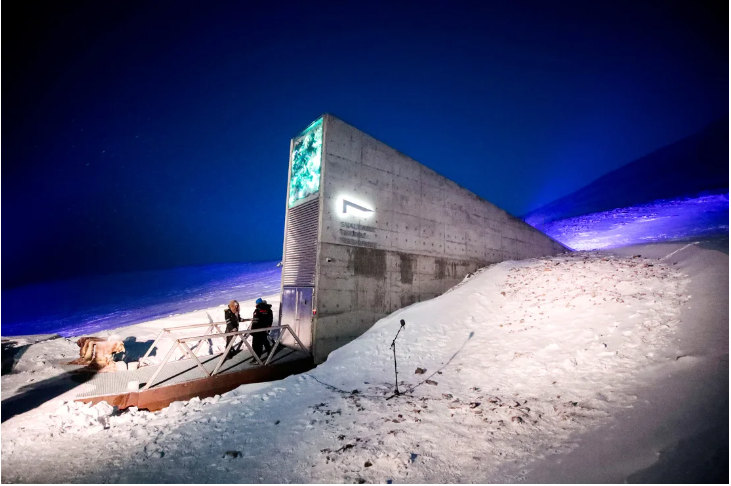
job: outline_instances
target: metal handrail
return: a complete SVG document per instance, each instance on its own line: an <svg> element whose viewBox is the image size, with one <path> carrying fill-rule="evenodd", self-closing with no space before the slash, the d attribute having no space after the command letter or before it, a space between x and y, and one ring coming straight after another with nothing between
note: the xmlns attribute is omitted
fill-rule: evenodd
<svg viewBox="0 0 731 486"><path fill-rule="evenodd" d="M156 370L141 391L145 391L151 387L164 366L169 360L175 349L181 349L183 353L195 361L197 366L202 370L207 377L211 377L217 374L220 369L236 339L231 339L224 350L218 363L212 372L208 372L198 358L186 344L187 341L216 338L224 338L230 336L239 337L247 347L249 351L255 359L260 365L265 366L269 364L284 336L284 332L280 332L278 337L267 358L266 362L262 362L258 355L254 351L246 338L251 334L278 329L289 331L299 346L307 355L312 356L302 343L290 326L285 324L280 326L274 326L263 328L214 334L206 334L202 336L195 336L184 338L178 338L158 366Z"/></svg>
<svg viewBox="0 0 731 486"><path fill-rule="evenodd" d="M155 339L152 344L143 357L139 360L141 365L142 360L148 358L152 351L164 334L174 331L198 328L203 327L208 327L204 333L204 337L209 338L208 333L213 331L215 329L219 333L221 333L221 329L217 326L227 324L224 322L212 322L205 324L198 324L163 328ZM244 321L249 321L252 319L247 319Z"/></svg>

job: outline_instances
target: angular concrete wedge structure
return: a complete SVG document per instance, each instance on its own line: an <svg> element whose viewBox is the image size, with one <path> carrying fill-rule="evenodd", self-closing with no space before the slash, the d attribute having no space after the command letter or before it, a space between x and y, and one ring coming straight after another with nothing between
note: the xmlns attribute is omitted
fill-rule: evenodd
<svg viewBox="0 0 731 486"><path fill-rule="evenodd" d="M290 325L319 362L325 361L329 353L361 335L379 319L402 307L440 295L480 267L496 262L558 254L569 249L534 228L421 164L331 115L323 115L291 141L284 242L280 323Z"/></svg>

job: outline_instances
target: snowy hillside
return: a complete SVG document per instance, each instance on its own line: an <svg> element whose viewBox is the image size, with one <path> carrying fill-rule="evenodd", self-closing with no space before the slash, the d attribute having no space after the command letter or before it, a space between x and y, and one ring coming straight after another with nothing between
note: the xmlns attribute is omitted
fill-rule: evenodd
<svg viewBox="0 0 731 486"><path fill-rule="evenodd" d="M552 221L649 203L656 200L698 196L703 192L718 193L724 190L728 194L729 174L729 121L726 117L698 133L660 149L648 155L614 170L575 192L532 211L523 217L526 222L537 227Z"/></svg>
<svg viewBox="0 0 731 486"><path fill-rule="evenodd" d="M605 249L652 242L675 241L704 238L725 238L728 245L729 221L729 194L720 194L697 197L655 201L648 204L621 208L563 219L537 225L536 228L570 248L576 250Z"/></svg>
<svg viewBox="0 0 731 486"><path fill-rule="evenodd" d="M275 262L252 262L175 268L165 270L112 274L30 285L2 291L3 312L2 336L57 333L63 336L75 336L84 335L173 315L225 304L232 299L245 300L279 292L281 273Z"/></svg>
<svg viewBox="0 0 731 486"><path fill-rule="evenodd" d="M681 308L692 303L688 276L676 266L678 248L659 259L594 252L498 264L479 272L443 296L405 308L378 322L368 333L331 354L328 361L311 372L269 384L245 385L221 397L173 404L160 412L129 411L118 415L100 405L92 409L62 402L68 394L41 408L11 418L2 425L3 482L356 482L474 482L519 480L533 461L573 449L575 434L607 423L615 413L635 404L633 390L648 371L680 359L676 333L682 328ZM400 388L406 395L389 399L393 390L393 355L389 347L402 319L407 323L397 342Z"/></svg>

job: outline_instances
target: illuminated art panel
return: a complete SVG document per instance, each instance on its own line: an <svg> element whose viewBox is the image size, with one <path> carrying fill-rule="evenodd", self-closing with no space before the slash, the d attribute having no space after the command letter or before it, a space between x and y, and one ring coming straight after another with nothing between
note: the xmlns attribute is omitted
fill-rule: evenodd
<svg viewBox="0 0 731 486"><path fill-rule="evenodd" d="M292 167L289 192L289 207L291 207L298 201L318 192L320 183L321 154L322 148L322 133L323 119L321 118L312 124L299 136L293 141L292 158Z"/></svg>

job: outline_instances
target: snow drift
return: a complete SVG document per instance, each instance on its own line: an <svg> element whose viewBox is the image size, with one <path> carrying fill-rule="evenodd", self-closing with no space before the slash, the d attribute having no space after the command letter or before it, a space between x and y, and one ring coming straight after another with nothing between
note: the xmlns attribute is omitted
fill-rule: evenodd
<svg viewBox="0 0 731 486"><path fill-rule="evenodd" d="M2 329L3 337L28 334L57 333L63 336L80 336L139 323L228 303L230 299L246 300L276 293L280 291L281 269L273 262L250 262L186 267L85 277L68 280L29 285L2 291L2 299L4 304ZM40 298L44 305L37 306Z"/></svg>
<svg viewBox="0 0 731 486"><path fill-rule="evenodd" d="M722 194L667 200L661 200L646 204L568 218L537 225L537 228L568 247L577 250L588 250L616 248L633 244L698 239L725 239L728 247L729 215L729 194Z"/></svg>
<svg viewBox="0 0 731 486"><path fill-rule="evenodd" d="M628 388L641 370L678 357L670 341L679 324L680 309L691 297L684 292L689 279L669 262L595 252L497 264L480 272L442 296L402 309L382 320L361 337L331 354L328 361L311 372L269 384L245 385L221 397L175 404L157 413L135 411L119 414L62 407L52 414L31 412L3 424L2 453L4 481L91 481L102 471L111 482L483 482L507 464L526 465L540 457L572 449L571 434L607 421L613 412L632 405L634 398ZM407 324L397 343L400 386L406 395L389 399L394 388L391 342L403 318ZM104 438L90 456L80 438L91 434Z"/></svg>
<svg viewBox="0 0 731 486"><path fill-rule="evenodd" d="M725 118L709 126L700 132L656 151L606 174L579 190L530 212L523 217L526 222L536 227L553 221L626 207L649 203L655 200L697 196L704 192L715 193L728 192L729 170L729 119Z"/></svg>

